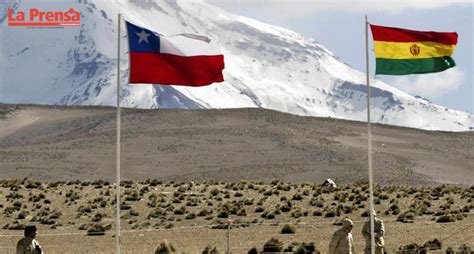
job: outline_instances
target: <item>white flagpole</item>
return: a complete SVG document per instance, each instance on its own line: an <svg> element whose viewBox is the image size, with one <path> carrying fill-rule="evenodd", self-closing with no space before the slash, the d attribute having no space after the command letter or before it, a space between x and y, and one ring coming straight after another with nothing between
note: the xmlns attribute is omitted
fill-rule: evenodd
<svg viewBox="0 0 474 254"><path fill-rule="evenodd" d="M365 15L366 49L366 71L367 93L367 112L368 134L368 163L369 181L370 209L369 214L370 218L370 222L371 248L371 254L375 254L375 249L374 226L374 215L372 211L374 211L373 183L372 155L372 135L371 130L370 107L370 101L371 93L370 88L369 65L369 60L368 37L368 28L369 24L367 20L367 15Z"/></svg>
<svg viewBox="0 0 474 254"><path fill-rule="evenodd" d="M116 226L116 253L120 254L120 197L121 161L121 120L120 97L120 43L121 21L121 15L119 12L118 17L117 44L118 45L117 56L117 114L116 118L117 132L116 140L117 144L116 149L116 222L115 220Z"/></svg>

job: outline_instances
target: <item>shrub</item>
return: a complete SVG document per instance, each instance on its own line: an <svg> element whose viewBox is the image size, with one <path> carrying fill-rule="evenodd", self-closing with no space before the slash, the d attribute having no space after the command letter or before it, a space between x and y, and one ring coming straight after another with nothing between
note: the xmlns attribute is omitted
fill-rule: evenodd
<svg viewBox="0 0 474 254"><path fill-rule="evenodd" d="M348 193L340 192L336 192L334 195L334 200L336 201L340 201L338 202L344 203L346 202L347 194Z"/></svg>
<svg viewBox="0 0 474 254"><path fill-rule="evenodd" d="M415 243L410 244L406 245L403 245L398 248L400 251L396 253L418 253L422 254L427 253L432 253L429 251L434 250L440 250L442 246L441 242L437 239L436 239L425 242L422 246L421 244L421 246ZM450 248L446 249L446 253L453 253L455 252L451 252Z"/></svg>
<svg viewBox="0 0 474 254"><path fill-rule="evenodd" d="M303 200L303 196L301 194L297 193L293 195L292 200L299 201Z"/></svg>
<svg viewBox="0 0 474 254"><path fill-rule="evenodd" d="M92 236L100 235L104 235L107 230L110 230L111 226L110 224L105 225L101 224L93 224L91 225L90 225L87 231L87 235Z"/></svg>
<svg viewBox="0 0 474 254"><path fill-rule="evenodd" d="M247 252L249 254L258 254L258 251L256 247L254 247Z"/></svg>
<svg viewBox="0 0 474 254"><path fill-rule="evenodd" d="M139 193L137 193L139 192L135 190L131 192L127 195L129 196L126 196L125 200L130 201L139 201L141 198Z"/></svg>
<svg viewBox="0 0 474 254"><path fill-rule="evenodd" d="M412 244L404 245L399 247L399 250L403 251L400 253L418 253L418 251L420 247L420 246L417 245L419 244L413 243Z"/></svg>
<svg viewBox="0 0 474 254"><path fill-rule="evenodd" d="M369 211L368 210L364 211L362 214L361 212L361 217L369 217Z"/></svg>
<svg viewBox="0 0 474 254"><path fill-rule="evenodd" d="M173 213L176 215L183 215L186 211L186 209L183 205L182 207L174 209Z"/></svg>
<svg viewBox="0 0 474 254"><path fill-rule="evenodd" d="M387 215L391 214L390 213L394 215L398 215L400 212L400 208L398 204L396 203L395 203L391 205L388 210L385 211L385 214Z"/></svg>
<svg viewBox="0 0 474 254"><path fill-rule="evenodd" d="M291 217L295 218L299 218L303 216L303 212L302 214L301 210L298 209L291 213Z"/></svg>
<svg viewBox="0 0 474 254"><path fill-rule="evenodd" d="M218 195L220 192L219 188L215 187L211 189L210 192L211 195L214 196Z"/></svg>
<svg viewBox="0 0 474 254"><path fill-rule="evenodd" d="M275 218L275 214L271 212L266 212L262 213L261 217L266 219L270 220Z"/></svg>
<svg viewBox="0 0 474 254"><path fill-rule="evenodd" d="M52 219L47 217L43 217L40 222L41 224L50 225L57 223L55 221L55 220Z"/></svg>
<svg viewBox="0 0 474 254"><path fill-rule="evenodd" d="M273 195L273 191L270 189L266 191L262 194L265 196L272 196Z"/></svg>
<svg viewBox="0 0 474 254"><path fill-rule="evenodd" d="M226 210L221 210L217 215L218 218L227 218L229 216L229 212Z"/></svg>
<svg viewBox="0 0 474 254"><path fill-rule="evenodd" d="M324 200L320 198L312 198L309 203L310 205L315 206L321 208L325 207L324 206Z"/></svg>
<svg viewBox="0 0 474 254"><path fill-rule="evenodd" d="M207 215L211 213L206 209L204 209L200 210L197 214L197 216L202 217L206 216Z"/></svg>
<svg viewBox="0 0 474 254"><path fill-rule="evenodd" d="M292 203L289 201L285 201L287 202L283 202L283 204L280 208L281 212L287 212L291 211L292 207Z"/></svg>
<svg viewBox="0 0 474 254"><path fill-rule="evenodd" d="M187 214L185 218L188 220L191 220L196 218L196 214L194 213L189 213L188 216Z"/></svg>
<svg viewBox="0 0 474 254"><path fill-rule="evenodd" d="M281 211L279 206L276 206L274 212L274 213L278 215L279 214L281 214Z"/></svg>
<svg viewBox="0 0 474 254"><path fill-rule="evenodd" d="M254 201L253 199L245 199L244 201L244 205L248 205L246 206L250 205L253 205Z"/></svg>
<svg viewBox="0 0 474 254"><path fill-rule="evenodd" d="M93 222L98 222L102 220L102 218L106 217L104 216L106 215L101 213L97 213L93 216L92 221Z"/></svg>
<svg viewBox="0 0 474 254"><path fill-rule="evenodd" d="M285 224L282 228L280 232L282 234L294 234L296 230L295 229L294 227L288 224Z"/></svg>
<svg viewBox="0 0 474 254"><path fill-rule="evenodd" d="M416 215L412 212L408 211L409 212L405 212L399 215L396 220L397 221L405 223L413 223L415 216Z"/></svg>
<svg viewBox="0 0 474 254"><path fill-rule="evenodd" d="M139 216L139 212L132 209L129 211L129 215L131 216L135 216L133 217Z"/></svg>
<svg viewBox="0 0 474 254"><path fill-rule="evenodd" d="M342 206L341 209L345 214L349 214L352 213L354 208L350 206Z"/></svg>
<svg viewBox="0 0 474 254"><path fill-rule="evenodd" d="M204 250L200 253L205 254L219 254L219 251L218 251L216 246L208 246L210 245L206 246Z"/></svg>
<svg viewBox="0 0 474 254"><path fill-rule="evenodd" d="M22 195L17 192L12 192L8 194L5 197L8 199L22 199L23 197L23 195Z"/></svg>
<svg viewBox="0 0 474 254"><path fill-rule="evenodd" d="M266 242L263 247L263 252L271 252L269 253L276 252L281 252L283 249L283 242L275 238L272 238Z"/></svg>
<svg viewBox="0 0 474 254"><path fill-rule="evenodd" d="M174 246L170 243L165 240L164 242L160 243L160 244L155 251L155 254L166 254L176 252L176 250Z"/></svg>
<svg viewBox="0 0 474 254"><path fill-rule="evenodd" d="M157 201L158 197L155 193L153 193L149 195L148 198L149 201Z"/></svg>
<svg viewBox="0 0 474 254"><path fill-rule="evenodd" d="M442 246L442 245L441 241L435 238L436 239L430 240L428 241L423 244L423 247L428 249L429 250L440 250Z"/></svg>
<svg viewBox="0 0 474 254"><path fill-rule="evenodd" d="M17 219L25 219L28 214L28 212L26 211L23 211L19 212L19 213L17 217Z"/></svg>
<svg viewBox="0 0 474 254"><path fill-rule="evenodd" d="M318 254L320 253L316 248L314 243L312 242L308 243L302 242L303 243L294 242L293 243L289 245L287 249L284 250L284 252L289 252L297 254L306 254L311 253Z"/></svg>
<svg viewBox="0 0 474 254"><path fill-rule="evenodd" d="M239 216L247 216L246 210L243 208L239 210L236 215Z"/></svg>
<svg viewBox="0 0 474 254"><path fill-rule="evenodd" d="M326 212L324 216L328 218L335 217L336 216L336 212L332 210L330 210Z"/></svg>
<svg viewBox="0 0 474 254"><path fill-rule="evenodd" d="M131 207L128 203L124 202L122 202L120 206L120 209L123 210L127 210L131 209Z"/></svg>
<svg viewBox="0 0 474 254"><path fill-rule="evenodd" d="M26 226L22 223L18 221L14 221L12 224L8 224L4 226L4 229L15 230L23 230L25 227Z"/></svg>
<svg viewBox="0 0 474 254"><path fill-rule="evenodd" d="M37 195L34 195L28 199L29 201L34 202L38 202L46 197L45 196L43 193L41 193Z"/></svg>
<svg viewBox="0 0 474 254"><path fill-rule="evenodd" d="M437 223L446 223L455 222L456 220L456 218L452 215L445 215L438 217L436 220Z"/></svg>
<svg viewBox="0 0 474 254"><path fill-rule="evenodd" d="M162 210L164 209L158 208L156 208L149 213L147 218L158 218L163 215L166 215L166 211Z"/></svg>
<svg viewBox="0 0 474 254"><path fill-rule="evenodd" d="M462 254L466 253L466 254L470 253L474 253L471 251L471 247L467 246L466 244L462 244L459 248L459 252L457 253L462 253Z"/></svg>

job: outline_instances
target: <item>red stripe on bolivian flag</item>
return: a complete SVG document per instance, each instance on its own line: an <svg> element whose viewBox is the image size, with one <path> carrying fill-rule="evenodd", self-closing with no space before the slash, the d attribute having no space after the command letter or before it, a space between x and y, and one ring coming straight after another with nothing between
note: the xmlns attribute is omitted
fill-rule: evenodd
<svg viewBox="0 0 474 254"><path fill-rule="evenodd" d="M406 29L371 25L370 24L374 41L374 47L376 59L376 74L399 75L427 73L439 72L455 66L454 60L450 57L454 52L458 37L456 32L449 32L416 31Z"/></svg>

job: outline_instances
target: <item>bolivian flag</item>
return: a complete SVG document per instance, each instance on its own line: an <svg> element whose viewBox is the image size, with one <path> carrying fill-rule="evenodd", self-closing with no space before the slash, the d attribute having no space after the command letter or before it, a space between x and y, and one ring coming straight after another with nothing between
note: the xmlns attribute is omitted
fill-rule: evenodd
<svg viewBox="0 0 474 254"><path fill-rule="evenodd" d="M440 72L455 66L454 60L450 57L454 52L457 42L457 33L453 32L434 32L416 31L398 28L386 27L374 25L370 25L374 41L374 45L376 60L376 74L399 75L429 73Z"/></svg>

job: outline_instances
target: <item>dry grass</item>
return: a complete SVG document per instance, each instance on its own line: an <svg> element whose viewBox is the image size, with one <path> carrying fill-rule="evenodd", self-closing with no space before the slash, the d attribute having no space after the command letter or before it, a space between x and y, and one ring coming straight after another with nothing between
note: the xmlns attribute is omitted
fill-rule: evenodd
<svg viewBox="0 0 474 254"><path fill-rule="evenodd" d="M218 228L227 228L227 217L231 217L233 221L232 237L235 249L239 253L247 251L254 247L261 251L265 243L272 237L283 243L281 247L291 250L301 249L301 242L313 243L314 247L324 253L331 233L337 229L337 221L346 216L355 221L354 235L358 249L363 249L363 240L360 231L367 216L368 187L365 183L344 184L332 191L318 184L308 183L296 184L278 181L267 183L256 181L224 182L207 181L201 182L161 182L154 180L136 181L122 181L121 214L125 249L129 248L133 254L137 251L137 240L145 253L156 250L160 240L168 239L178 251L200 252L206 248L223 252L226 244L226 231ZM14 245L9 241L16 241L21 233L20 229L27 224L39 224L39 239L48 253L61 253L55 246L56 239L65 239L72 246L76 246L84 251L113 252L115 190L114 185L104 181L77 181L42 183L28 179L16 180L0 180L0 224L3 228L0 240L1 247L12 252ZM462 244L472 244L469 239L474 239L474 230L465 228L474 225L474 188L451 185L425 186L377 186L374 191L377 202L376 211L385 221L387 231L386 242L389 250L395 251L402 245L416 243L420 246L433 238L441 239L444 248L451 246L457 248ZM59 236L53 234L73 234Z"/></svg>

